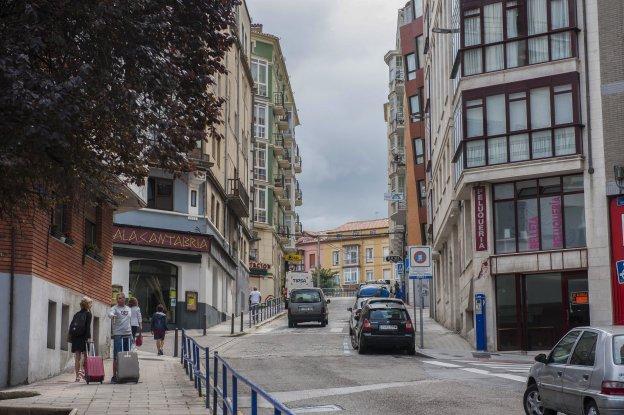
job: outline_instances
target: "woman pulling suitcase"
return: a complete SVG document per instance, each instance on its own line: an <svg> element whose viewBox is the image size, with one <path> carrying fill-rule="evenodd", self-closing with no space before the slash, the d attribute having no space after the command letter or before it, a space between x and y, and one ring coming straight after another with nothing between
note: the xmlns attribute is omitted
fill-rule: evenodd
<svg viewBox="0 0 624 415"><path fill-rule="evenodd" d="M71 343L71 352L74 353L76 382L80 382L85 375L85 371L87 358L87 343L91 337L91 327L92 315L90 311L92 304L92 299L85 296L80 303L81 310L76 313L72 319L69 329L68 337Z"/></svg>

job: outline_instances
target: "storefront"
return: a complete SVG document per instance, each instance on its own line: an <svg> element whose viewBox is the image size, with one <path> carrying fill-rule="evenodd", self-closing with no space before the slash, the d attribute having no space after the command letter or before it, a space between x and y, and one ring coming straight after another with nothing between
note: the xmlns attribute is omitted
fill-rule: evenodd
<svg viewBox="0 0 624 415"><path fill-rule="evenodd" d="M571 328L590 324L588 285L587 273L583 271L576 272L557 272L534 274L505 274L495 276L496 308L496 326L498 350L549 350L563 334Z"/></svg>

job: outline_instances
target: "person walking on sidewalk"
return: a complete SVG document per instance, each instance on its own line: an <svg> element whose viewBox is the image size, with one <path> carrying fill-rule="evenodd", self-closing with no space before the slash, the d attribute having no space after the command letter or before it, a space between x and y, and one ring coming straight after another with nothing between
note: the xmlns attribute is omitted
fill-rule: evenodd
<svg viewBox="0 0 624 415"><path fill-rule="evenodd" d="M151 331L153 335L156 342L157 352L158 355L163 355L164 343L165 336L167 328L167 317L164 311L164 307L161 303L157 307L157 312L153 314L151 321Z"/></svg>
<svg viewBox="0 0 624 415"><path fill-rule="evenodd" d="M256 322L258 315L258 309L262 298L261 294L258 290L257 287L253 287L253 289L249 296L250 312L253 318L253 321Z"/></svg>
<svg viewBox="0 0 624 415"><path fill-rule="evenodd" d="M90 311L92 304L92 299L85 296L80 303L81 308L73 317L69 329L68 337L71 343L71 352L74 353L76 382L79 382L84 376L84 368L86 364L87 350L87 343L91 337L91 327L92 315Z"/></svg>
<svg viewBox="0 0 624 415"><path fill-rule="evenodd" d="M137 336L141 336L142 328L142 316L140 308L138 304L138 300L134 297L131 297L129 301L129 305L131 309L131 327L132 333L133 343L136 343Z"/></svg>
<svg viewBox="0 0 624 415"><path fill-rule="evenodd" d="M132 337L131 318L131 309L125 303L125 293L118 293L116 298L117 304L110 309L109 316L112 321L113 358L113 376L111 379L111 383L116 383L117 365L117 354L127 348L129 352L129 349Z"/></svg>

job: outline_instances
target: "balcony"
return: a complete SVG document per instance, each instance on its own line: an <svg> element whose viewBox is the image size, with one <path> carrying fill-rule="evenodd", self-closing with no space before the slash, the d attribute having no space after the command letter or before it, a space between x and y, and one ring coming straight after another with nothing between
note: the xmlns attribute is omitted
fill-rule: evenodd
<svg viewBox="0 0 624 415"><path fill-rule="evenodd" d="M297 206L301 206L302 204L302 192L300 189L296 189L295 198L295 205Z"/></svg>
<svg viewBox="0 0 624 415"><path fill-rule="evenodd" d="M282 92L274 92L273 97L273 111L275 116L282 116L286 115L286 109L284 103L284 93Z"/></svg>
<svg viewBox="0 0 624 415"><path fill-rule="evenodd" d="M274 153L276 156L280 156L283 154L284 150L284 139L282 134L277 132L273 133L273 135L274 140L273 141L273 149Z"/></svg>
<svg viewBox="0 0 624 415"><path fill-rule="evenodd" d="M290 190L291 192L290 186L286 185L283 194L278 196L278 204L284 208L287 209L288 207L291 203L290 194Z"/></svg>
<svg viewBox="0 0 624 415"><path fill-rule="evenodd" d="M278 159L278 163L279 167L284 169L289 168L292 163L292 160L290 152L288 150L284 150L284 153Z"/></svg>
<svg viewBox="0 0 624 415"><path fill-rule="evenodd" d="M276 121L278 129L278 130L283 132L289 130L290 126L289 118L287 114L279 117L276 117Z"/></svg>
<svg viewBox="0 0 624 415"><path fill-rule="evenodd" d="M274 192L275 194L278 198L283 196L284 194L284 177L281 175L279 175L274 178Z"/></svg>
<svg viewBox="0 0 624 415"><path fill-rule="evenodd" d="M300 236L303 232L303 228L302 224L298 219L297 222L295 224L295 232L296 236Z"/></svg>
<svg viewBox="0 0 624 415"><path fill-rule="evenodd" d="M398 226L406 226L406 202L402 201L400 202L392 202L392 209L393 213L389 217L391 225Z"/></svg>
<svg viewBox="0 0 624 415"><path fill-rule="evenodd" d="M288 147L292 146L295 139L294 132L289 126L289 128L284 131L283 130L284 145Z"/></svg>
<svg viewBox="0 0 624 415"><path fill-rule="evenodd" d="M278 238L280 243L282 244L286 244L290 242L290 229L286 226L281 225L279 226L278 227Z"/></svg>
<svg viewBox="0 0 624 415"><path fill-rule="evenodd" d="M294 169L296 173L301 173L302 171L302 161L301 156L297 155L294 160Z"/></svg>
<svg viewBox="0 0 624 415"><path fill-rule="evenodd" d="M242 183L239 178L233 179L228 179L228 188L227 197L228 205L235 214L240 218L249 217L249 196Z"/></svg>
<svg viewBox="0 0 624 415"><path fill-rule="evenodd" d="M188 155L189 161L199 170L207 170L211 168L214 164L212 160L210 155L203 152L201 148L194 148Z"/></svg>

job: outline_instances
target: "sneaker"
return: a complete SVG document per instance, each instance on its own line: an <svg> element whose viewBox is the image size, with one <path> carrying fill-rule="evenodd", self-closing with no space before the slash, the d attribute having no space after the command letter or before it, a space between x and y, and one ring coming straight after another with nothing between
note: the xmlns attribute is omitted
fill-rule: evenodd
<svg viewBox="0 0 624 415"><path fill-rule="evenodd" d="M161 350L159 350L158 353L159 357L161 355L164 355L163 351Z"/></svg>
<svg viewBox="0 0 624 415"><path fill-rule="evenodd" d="M117 382L117 380L115 376L114 375L111 379L110 383L112 384L116 384Z"/></svg>

